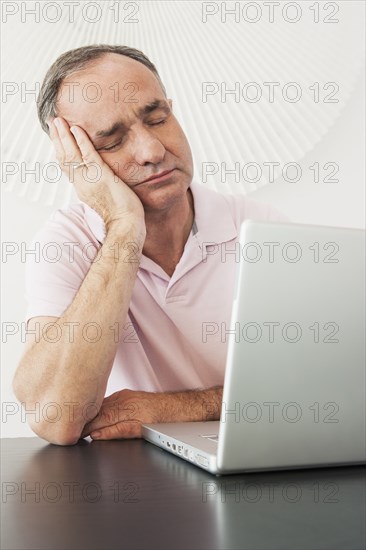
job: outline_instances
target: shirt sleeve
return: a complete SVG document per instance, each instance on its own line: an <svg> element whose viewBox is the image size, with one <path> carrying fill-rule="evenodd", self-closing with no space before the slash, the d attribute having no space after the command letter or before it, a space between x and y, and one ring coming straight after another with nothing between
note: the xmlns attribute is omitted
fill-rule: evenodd
<svg viewBox="0 0 366 550"><path fill-rule="evenodd" d="M28 248L28 252L26 256L26 299L27 303L26 322L33 317L42 316L61 317L72 302L101 246L85 221L83 204L77 204L67 210L57 210L36 235Z"/></svg>

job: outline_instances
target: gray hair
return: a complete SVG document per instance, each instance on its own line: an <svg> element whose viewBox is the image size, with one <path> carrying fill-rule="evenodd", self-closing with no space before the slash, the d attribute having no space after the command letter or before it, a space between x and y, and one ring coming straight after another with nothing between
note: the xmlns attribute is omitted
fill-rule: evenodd
<svg viewBox="0 0 366 550"><path fill-rule="evenodd" d="M83 69L90 63L100 58L109 53L115 53L129 57L145 65L157 78L165 95L166 91L157 70L155 66L144 53L137 49L118 45L96 44L69 50L58 57L48 70L43 81L37 101L37 113L43 130L49 134L49 129L47 123L48 118L57 116L56 106L60 88L64 79L74 73Z"/></svg>

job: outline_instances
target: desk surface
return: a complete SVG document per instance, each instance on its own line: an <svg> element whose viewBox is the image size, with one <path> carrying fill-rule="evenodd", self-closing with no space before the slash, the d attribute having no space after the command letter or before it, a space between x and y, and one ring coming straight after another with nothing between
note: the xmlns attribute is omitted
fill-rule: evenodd
<svg viewBox="0 0 366 550"><path fill-rule="evenodd" d="M215 477L142 440L99 442L82 441L72 447L51 446L36 438L2 439L2 549L16 549L104 549L160 549L229 549L354 550L365 549L365 467L353 467L274 472Z"/></svg>

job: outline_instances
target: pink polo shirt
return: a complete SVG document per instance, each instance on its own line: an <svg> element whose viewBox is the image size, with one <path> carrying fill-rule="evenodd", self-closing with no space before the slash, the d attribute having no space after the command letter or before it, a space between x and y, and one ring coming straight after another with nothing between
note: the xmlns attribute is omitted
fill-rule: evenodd
<svg viewBox="0 0 366 550"><path fill-rule="evenodd" d="M195 210L195 221L185 246L183 254L172 276L168 276L159 265L143 254L132 295L127 319L121 319L122 336L118 336L118 325L105 328L113 331L119 342L107 389L106 395L124 388L149 391L167 391L204 388L223 384L227 349L225 327L229 328L236 268L238 263L240 225L245 219L283 221L288 219L271 207L244 196L219 194L193 182L191 186ZM38 316L61 316L72 302L90 267L105 236L104 223L98 214L84 203L78 202L66 209L56 211L35 238L32 245L40 252L28 259L26 283L28 308L26 319ZM91 323L85 329L85 337L91 341L98 339L98 328Z"/></svg>

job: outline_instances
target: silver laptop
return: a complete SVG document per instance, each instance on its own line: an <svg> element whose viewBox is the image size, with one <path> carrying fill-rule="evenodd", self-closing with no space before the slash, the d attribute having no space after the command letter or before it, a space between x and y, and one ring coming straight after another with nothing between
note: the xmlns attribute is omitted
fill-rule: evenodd
<svg viewBox="0 0 366 550"><path fill-rule="evenodd" d="M220 421L161 424L148 424L143 427L143 438L180 457L216 475L250 471L301 468L355 464L366 462L365 423L365 231L361 230L294 224L245 221L240 236L240 257L231 322L221 415Z"/></svg>

